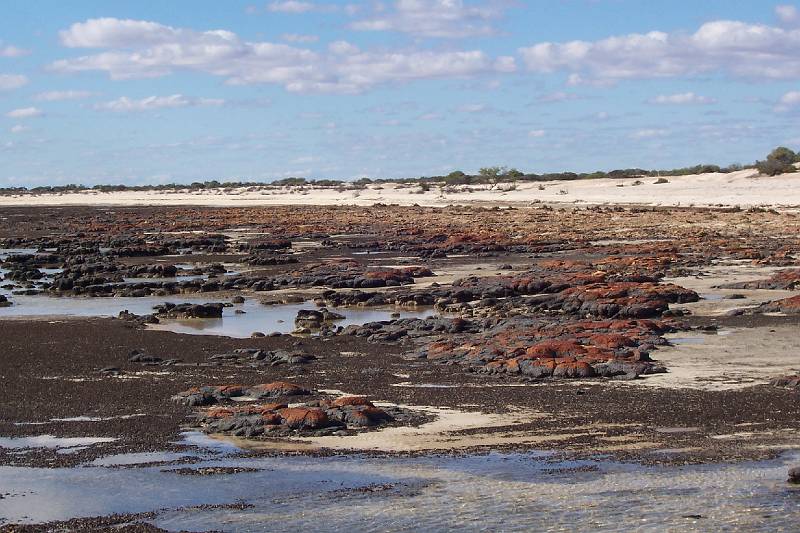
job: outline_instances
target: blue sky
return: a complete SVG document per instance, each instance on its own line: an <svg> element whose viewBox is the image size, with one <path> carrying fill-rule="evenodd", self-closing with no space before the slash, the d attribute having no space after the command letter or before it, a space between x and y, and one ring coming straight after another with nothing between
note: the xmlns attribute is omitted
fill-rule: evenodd
<svg viewBox="0 0 800 533"><path fill-rule="evenodd" d="M446 173L457 168L472 173L482 166L505 165L533 172L606 170L631 167L670 168L701 163L749 163L781 144L800 149L800 9L793 5L759 1L563 0L404 0L377 2L267 1L74 1L4 2L0 14L0 186L75 183L151 183L213 179L269 180L291 176L314 178L405 177Z"/></svg>

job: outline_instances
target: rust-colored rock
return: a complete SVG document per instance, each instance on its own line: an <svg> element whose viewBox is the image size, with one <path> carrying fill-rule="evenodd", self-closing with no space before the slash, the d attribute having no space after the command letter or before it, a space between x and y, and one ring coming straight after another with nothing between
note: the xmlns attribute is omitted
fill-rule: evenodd
<svg viewBox="0 0 800 533"><path fill-rule="evenodd" d="M331 403L334 407L353 406L362 406L375 407L366 397L360 396L345 396L336 399Z"/></svg>
<svg viewBox="0 0 800 533"><path fill-rule="evenodd" d="M284 425L291 429L318 429L326 427L330 421L324 410L317 408L293 407L295 408L287 408L279 410L278 412Z"/></svg>
<svg viewBox="0 0 800 533"><path fill-rule="evenodd" d="M256 385L249 388L248 391L250 395L260 398L290 396L307 395L311 392L295 384L279 381L269 383Z"/></svg>

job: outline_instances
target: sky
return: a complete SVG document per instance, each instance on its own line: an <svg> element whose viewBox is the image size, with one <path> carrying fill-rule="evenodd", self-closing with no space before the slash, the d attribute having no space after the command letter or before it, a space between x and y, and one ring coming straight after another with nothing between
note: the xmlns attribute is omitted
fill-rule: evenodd
<svg viewBox="0 0 800 533"><path fill-rule="evenodd" d="M0 4L0 186L115 183L138 184L216 180L268 181L288 177L316 179L398 178L447 174L456 169L472 173L485 166L508 166L529 172L588 171L635 167L667 169L703 163L751 163L779 145L800 149L800 5L754 0L440 0L354 1L280 0L261 2L230 0L45 1Z"/></svg>

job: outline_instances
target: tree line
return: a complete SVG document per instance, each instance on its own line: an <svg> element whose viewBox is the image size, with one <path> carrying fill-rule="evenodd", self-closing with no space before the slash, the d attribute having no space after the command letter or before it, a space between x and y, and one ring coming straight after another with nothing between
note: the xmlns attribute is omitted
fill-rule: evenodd
<svg viewBox="0 0 800 533"><path fill-rule="evenodd" d="M187 189L192 191L256 187L285 187L298 186L347 188L354 187L363 187L370 184L395 183L429 185L434 182L446 185L477 185L510 182L563 181L609 178L614 179L645 177L679 176L706 173L728 173L748 168L756 168L761 175L772 176L797 171L795 163L800 163L800 154L782 146L774 149L765 159L746 166L734 164L723 167L711 164L705 164L666 170L647 170L638 168L618 169L610 171L598 171L587 173L564 172L539 174L523 172L517 169L503 166L482 167L477 174L469 174L456 170L446 175L383 179L363 178L351 181L328 179L308 179L300 177L291 177L267 182L245 181L229 181L221 182L217 180L198 181L187 184L174 183L143 185L101 185L87 186L76 184L49 186L0 188L0 194L16 194L31 193L36 194L93 191L101 192L165 190Z"/></svg>

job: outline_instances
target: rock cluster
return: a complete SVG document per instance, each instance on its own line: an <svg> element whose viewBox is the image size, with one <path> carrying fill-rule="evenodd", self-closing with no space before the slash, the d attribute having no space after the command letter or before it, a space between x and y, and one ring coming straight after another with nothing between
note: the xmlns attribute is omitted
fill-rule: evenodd
<svg viewBox="0 0 800 533"><path fill-rule="evenodd" d="M325 324L329 324L335 321L341 320L345 318L344 315L330 311L326 308L322 308L318 310L299 310L295 319L295 325L299 328L306 328L310 330L318 330Z"/></svg>
<svg viewBox="0 0 800 533"><path fill-rule="evenodd" d="M794 389L800 389L800 375L790 375L788 376L782 376L774 378L770 381L771 385L778 387Z"/></svg>
<svg viewBox="0 0 800 533"><path fill-rule="evenodd" d="M732 316L747 315L754 315L768 313L779 313L789 315L793 315L800 314L800 295L792 297L766 302L758 306L750 308L732 309L728 314Z"/></svg>
<svg viewBox="0 0 800 533"><path fill-rule="evenodd" d="M243 365L252 366L277 366L283 364L306 364L316 359L313 355L303 353L299 351L275 350L266 350L251 348L240 348L227 353L213 355L208 359L214 363L223 364Z"/></svg>
<svg viewBox="0 0 800 533"><path fill-rule="evenodd" d="M304 265L303 269L275 275L265 275L261 273L252 273L229 277L219 287L226 290L237 289L251 289L257 291L268 291L286 288L304 288L325 286L335 288L368 288L397 287L414 283L415 278L433 275L429 269L421 267L375 269L366 267L357 261L346 258L346 260L329 260L318 264Z"/></svg>
<svg viewBox="0 0 800 533"><path fill-rule="evenodd" d="M292 383L276 381L269 383L250 386L238 385L222 385L195 387L177 394L171 399L186 406L207 406L230 400L234 398L245 397L254 400L258 400L310 395L310 391Z"/></svg>
<svg viewBox="0 0 800 533"><path fill-rule="evenodd" d="M317 435L348 432L378 427L394 423L408 423L422 418L400 408L379 408L366 398L358 396L347 396L333 399L327 398L310 400L300 404L289 405L285 398L309 396L312 392L297 385L285 382L275 382L255 386L232 385L205 386L190 389L174 396L173 400L189 407L208 407L199 411L195 423L207 433L225 433L247 437L264 436ZM249 400L253 403L246 403L242 400ZM233 402L234 397L240 401Z"/></svg>
<svg viewBox="0 0 800 533"><path fill-rule="evenodd" d="M165 303L154 307L156 317L160 318L179 319L202 318L222 318L223 308L228 304L220 303L213 303L199 304L185 303L179 304L169 303Z"/></svg>
<svg viewBox="0 0 800 533"><path fill-rule="evenodd" d="M473 320L440 318L408 319L369 323L362 326L348 326L342 333L365 337L370 341L381 343L407 340L419 346L407 356L437 363L464 365L474 371L497 374L516 374L532 378L569 378L612 377L620 379L632 379L644 374L664 372L666 368L650 358L649 352L668 343L661 335L676 329L674 325L665 321L642 320L607 320L571 321L562 319L532 319L516 317L508 319L491 319Z"/></svg>
<svg viewBox="0 0 800 533"><path fill-rule="evenodd" d="M379 427L396 421L395 416L386 410L378 407L363 397L347 397L335 400L315 400L291 407L284 403L274 403L217 407L208 409L198 414L198 422L204 431L211 433L227 433L244 437L267 436L273 437L295 435L347 434L349 430L355 430ZM402 417L402 411L394 409L395 414Z"/></svg>
<svg viewBox="0 0 800 533"><path fill-rule="evenodd" d="M720 288L733 289L745 289L794 290L800 288L800 269L790 269L777 272L769 278L760 280L740 282L725 284L720 286Z"/></svg>

